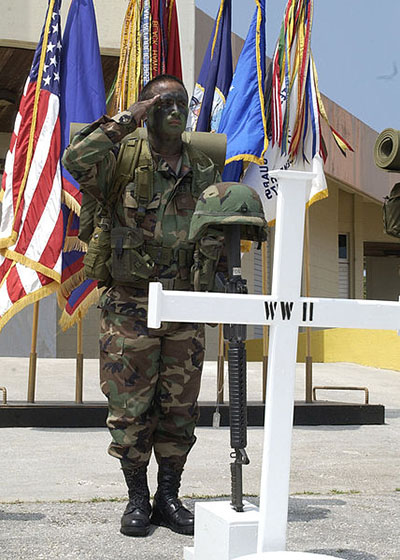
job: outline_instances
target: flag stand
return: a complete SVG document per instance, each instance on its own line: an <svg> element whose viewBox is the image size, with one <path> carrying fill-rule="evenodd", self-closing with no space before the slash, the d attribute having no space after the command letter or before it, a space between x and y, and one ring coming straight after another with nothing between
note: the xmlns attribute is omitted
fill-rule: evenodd
<svg viewBox="0 0 400 560"><path fill-rule="evenodd" d="M217 374L217 404L224 404L224 348L223 325L221 324L218 325L219 332L218 351Z"/></svg>
<svg viewBox="0 0 400 560"><path fill-rule="evenodd" d="M36 377L37 355L36 351L37 341L38 324L39 312L39 303L38 301L34 303L33 310L32 338L31 343L31 349L29 365L28 391L27 402L30 403L35 403L35 391Z"/></svg>
<svg viewBox="0 0 400 560"><path fill-rule="evenodd" d="M310 404L313 400L312 395L312 388L313 382L312 375L312 364L311 341L311 327L306 327L306 345L305 368L305 401ZM305 223L305 236L304 259L305 287L306 297L310 297L310 242L309 219L309 207L306 208Z"/></svg>
<svg viewBox="0 0 400 560"><path fill-rule="evenodd" d="M82 404L83 400L83 354L82 349L83 345L82 340L82 319L81 317L77 323L77 345L76 368L76 376L75 399L76 404Z"/></svg>
<svg viewBox="0 0 400 560"><path fill-rule="evenodd" d="M263 366L262 389L262 399L264 403L266 400L266 388L267 382L268 360L268 326L263 326ZM265 296L267 293L267 242L263 242L262 245L262 292Z"/></svg>

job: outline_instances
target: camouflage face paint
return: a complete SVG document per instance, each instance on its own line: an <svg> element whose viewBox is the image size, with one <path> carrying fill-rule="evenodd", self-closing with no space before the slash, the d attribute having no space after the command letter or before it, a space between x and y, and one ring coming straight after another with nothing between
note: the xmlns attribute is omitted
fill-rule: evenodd
<svg viewBox="0 0 400 560"><path fill-rule="evenodd" d="M147 119L147 123L150 130L158 134L181 134L185 129L188 113L188 107L187 98L181 87L177 91L173 91L161 94L161 98L148 112Z"/></svg>

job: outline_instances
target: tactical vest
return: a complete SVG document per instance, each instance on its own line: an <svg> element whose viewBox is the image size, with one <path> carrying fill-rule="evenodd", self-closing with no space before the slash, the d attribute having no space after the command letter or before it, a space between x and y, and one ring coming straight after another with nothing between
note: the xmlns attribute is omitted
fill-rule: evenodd
<svg viewBox="0 0 400 560"><path fill-rule="evenodd" d="M116 164L115 179L105 203L101 204L90 196L83 194L81 214L80 238L88 242L88 249L84 259L84 270L86 277L98 280L100 285L125 285L141 288L147 287L149 281L161 281L166 289L189 289L196 277L196 289L210 289L213 283L214 273L222 247L221 241L211 243L214 247L210 252L209 241L205 252L198 248L194 251L194 243L186 242L184 247L175 249L159 245L146 239L142 225L146 212L154 197L154 174L153 161L146 138L143 133L138 136L129 137L121 145ZM196 200L208 184L198 187L201 183L199 174L201 165L210 165L209 159L186 143L192 170L191 194ZM135 227L127 226L116 211L118 201L128 190L133 196L135 203ZM178 266L176 278L157 278L156 271L162 266L167 266L174 263Z"/></svg>

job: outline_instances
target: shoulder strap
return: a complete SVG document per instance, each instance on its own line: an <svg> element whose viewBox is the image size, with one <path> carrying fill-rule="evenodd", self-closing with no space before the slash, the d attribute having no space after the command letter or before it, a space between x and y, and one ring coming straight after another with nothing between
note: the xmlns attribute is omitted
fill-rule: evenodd
<svg viewBox="0 0 400 560"><path fill-rule="evenodd" d="M206 169L208 171L207 180L213 181L217 170L216 163L203 152L190 144L186 143L187 153L191 162L193 175L192 184L192 194L198 198L204 188L204 178L203 174Z"/></svg>
<svg viewBox="0 0 400 560"><path fill-rule="evenodd" d="M114 181L110 190L109 195L102 206L103 214L110 216L113 214L116 207L116 203L121 192L128 182L132 180L139 161L143 139L134 136L127 141L121 144L118 155L114 177Z"/></svg>
<svg viewBox="0 0 400 560"><path fill-rule="evenodd" d="M122 142L117 160L114 183L113 184L108 197L104 204L103 209L108 216L113 215L117 201L124 187L135 178L136 189L135 196L138 204L137 217L138 223L144 218L146 209L153 196L153 162L147 140L147 134L139 133L141 134L133 134L127 141Z"/></svg>
<svg viewBox="0 0 400 560"><path fill-rule="evenodd" d="M111 208L115 207L116 202L122 190L133 177L139 161L143 139L133 138L127 142L122 144L119 152L116 166L114 183L107 201L107 206Z"/></svg>
<svg viewBox="0 0 400 560"><path fill-rule="evenodd" d="M146 209L150 201L152 200L154 188L153 189L154 176L153 161L147 140L143 139L141 142L141 147L138 161L138 165L135 171L136 187L136 199L138 204L137 219L139 222L144 218Z"/></svg>

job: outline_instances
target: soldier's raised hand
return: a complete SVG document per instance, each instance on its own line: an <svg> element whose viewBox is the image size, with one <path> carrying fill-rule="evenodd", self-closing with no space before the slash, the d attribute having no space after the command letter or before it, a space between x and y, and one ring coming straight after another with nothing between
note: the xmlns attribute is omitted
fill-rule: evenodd
<svg viewBox="0 0 400 560"><path fill-rule="evenodd" d="M158 94L153 97L149 99L138 101L132 104L128 109L129 112L131 112L137 124L141 121L145 119L147 115L147 111L155 104L158 102L161 96Z"/></svg>

